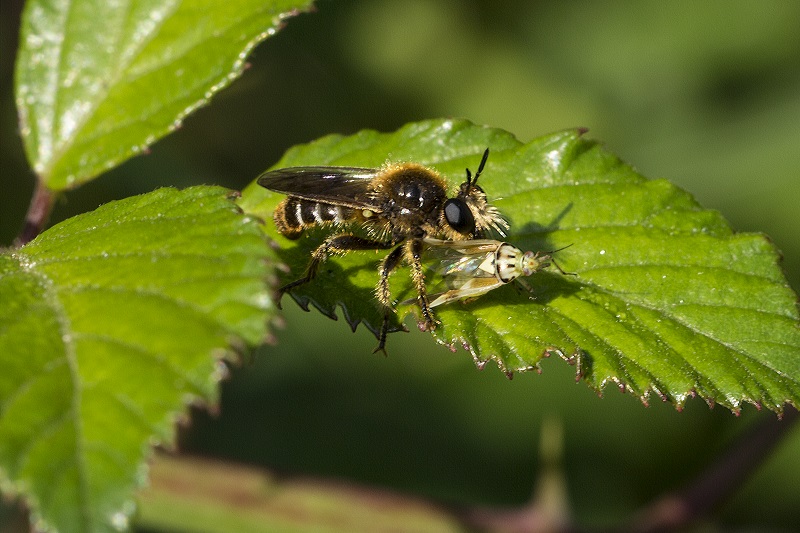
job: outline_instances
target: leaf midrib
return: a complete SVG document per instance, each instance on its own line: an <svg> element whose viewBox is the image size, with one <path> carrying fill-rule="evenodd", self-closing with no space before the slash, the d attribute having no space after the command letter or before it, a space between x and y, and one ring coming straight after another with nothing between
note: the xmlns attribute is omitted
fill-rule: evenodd
<svg viewBox="0 0 800 533"><path fill-rule="evenodd" d="M37 279L44 290L44 298L52 310L59 325L60 338L64 347L64 357L68 366L73 388L70 405L75 438L75 453L74 460L77 468L78 478L78 489L79 513L84 531L91 531L92 520L89 508L90 500L87 473L87 466L84 460L85 438L80 414L82 383L80 377L75 346L75 339L72 333L71 323L52 280L36 269L30 267L27 260L20 260L20 266Z"/></svg>

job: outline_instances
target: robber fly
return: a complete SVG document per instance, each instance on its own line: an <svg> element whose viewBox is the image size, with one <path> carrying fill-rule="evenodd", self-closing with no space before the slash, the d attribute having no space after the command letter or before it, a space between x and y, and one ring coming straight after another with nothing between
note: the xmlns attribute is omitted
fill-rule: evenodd
<svg viewBox="0 0 800 533"><path fill-rule="evenodd" d="M275 209L273 216L278 231L288 238L297 240L305 229L318 225L334 227L337 231L326 239L313 251L305 276L279 288L279 299L285 292L313 280L320 265L332 253L345 253L352 250L371 250L392 249L380 264L376 295L383 309L383 319L376 351L384 351L390 315L393 311L388 281L390 273L404 260L409 264L423 320L419 327L432 330L436 324L428 302L421 260L423 241L426 237L450 240L465 240L483 238L490 229L503 235L508 225L496 208L488 203L486 195L477 182L485 166L489 152L487 148L474 176L466 169L466 178L453 197L449 197L445 180L434 170L415 163L389 163L378 169L350 167L296 167L266 171L257 180L260 186L288 195ZM362 237L343 230L362 227L368 236Z"/></svg>
<svg viewBox="0 0 800 533"><path fill-rule="evenodd" d="M460 241L449 241L427 238L423 241L428 246L425 251L426 259L431 259L433 264L432 268L443 281L448 290L432 296L429 304L431 308L461 299L474 299L492 290L515 280L529 290L531 289L519 276L529 276L554 264L562 274L567 274L552 260L552 254L562 249L551 252L541 252L523 251L508 243L495 240L483 239Z"/></svg>

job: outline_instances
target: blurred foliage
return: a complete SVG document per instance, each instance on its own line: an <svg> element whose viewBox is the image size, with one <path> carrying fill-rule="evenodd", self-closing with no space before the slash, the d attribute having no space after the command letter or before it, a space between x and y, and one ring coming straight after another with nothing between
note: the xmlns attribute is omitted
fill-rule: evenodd
<svg viewBox="0 0 800 533"><path fill-rule="evenodd" d="M317 13L300 16L251 55L252 69L150 151L67 196L55 207L53 222L110 201L166 185L215 184L241 189L292 145L334 132L349 133L368 127L388 132L409 121L438 116L462 116L514 132L523 141L550 131L581 125L649 178L664 177L692 192L704 207L719 209L737 230L767 232L785 255L784 267L795 290L800 288L800 240L796 239L800 165L800 4L792 1L614 2L392 0L321 2ZM559 417L565 425L565 469L577 519L586 523L605 523L686 481L757 417L774 415L746 408L739 419L694 399L681 414L660 403L645 409L636 399L609 391L602 400L585 387L573 385L573 370L557 359L544 362L542 375L524 375L508 381L492 367L478 373L468 359L434 346L422 334L394 335L388 359L370 354L375 339L362 328L352 335L346 325L286 305L287 330L278 335L279 345L263 349L223 387L220 415L195 412L195 424L184 434L184 448L285 469L379 483L455 501L515 504L527 501L536 473L536 438L544 417ZM20 228L34 182L21 147L10 89L20 2L5 1L0 7L0 160L3 193L0 197L0 243L9 244ZM785 526L794 515L800 484L800 432L796 432L721 512L722 523Z"/></svg>

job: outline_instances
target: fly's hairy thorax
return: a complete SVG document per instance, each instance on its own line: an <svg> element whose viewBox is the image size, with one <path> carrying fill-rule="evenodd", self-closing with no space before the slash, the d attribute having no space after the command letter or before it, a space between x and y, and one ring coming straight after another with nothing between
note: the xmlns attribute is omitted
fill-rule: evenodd
<svg viewBox="0 0 800 533"><path fill-rule="evenodd" d="M440 233L440 210L447 197L445 182L438 175L423 167L414 165L404 165L396 170L390 168L374 181L374 196L381 207L382 215L387 221L390 227L392 240L397 241L407 237L419 238Z"/></svg>
<svg viewBox="0 0 800 533"><path fill-rule="evenodd" d="M383 351L389 328L389 320L394 311L388 279L391 272L404 262L409 265L422 317L421 327L430 330L437 326L430 307L454 300L483 294L519 272L511 257L500 264L493 254L502 243L485 239L485 234L492 229L503 236L508 225L496 208L490 205L483 190L477 183L490 153L487 148L474 175L466 168L466 180L449 196L445 180L434 170L415 163L388 163L380 168L345 166L312 166L290 167L263 172L257 179L258 185L287 196L276 208L273 214L277 230L288 239L298 239L305 229L317 226L340 226L314 249L304 276L280 288L280 295L313 280L321 264L332 254L360 250L391 250L381 262L376 298L384 310L377 351ZM421 261L426 238L441 244L432 244L467 256L469 265L462 262L452 265L452 276L462 287L442 293L433 303L429 303Z"/></svg>
<svg viewBox="0 0 800 533"><path fill-rule="evenodd" d="M447 199L446 183L439 175L420 165L404 164L385 166L362 192L353 199L357 205L369 205L375 208L360 208L289 196L278 205L274 212L275 225L283 235L291 239L299 238L304 229L319 225L352 225L364 227L373 237L399 242L408 238L422 238L426 236L447 236L447 230L442 213L442 206Z"/></svg>

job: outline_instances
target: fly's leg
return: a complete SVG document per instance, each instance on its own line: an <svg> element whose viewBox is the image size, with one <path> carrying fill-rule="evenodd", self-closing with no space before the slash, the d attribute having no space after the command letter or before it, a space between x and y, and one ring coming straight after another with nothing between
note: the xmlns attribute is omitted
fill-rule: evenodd
<svg viewBox="0 0 800 533"><path fill-rule="evenodd" d="M332 236L328 238L311 253L311 260L308 265L304 276L279 288L277 299L277 304L280 309L280 301L284 293L294 288L309 282L314 279L318 271L320 264L326 260L330 253L345 253L352 250L373 250L386 249L392 246L391 242L386 242L367 239L352 235L347 234Z"/></svg>
<svg viewBox="0 0 800 533"><path fill-rule="evenodd" d="M420 324L420 328L429 331L435 329L437 323L430 308L424 280L424 275L421 262L421 258L423 247L423 241L419 239L413 239L407 244L406 253L406 260L410 264L412 277L418 295L417 299L424 322Z"/></svg>
<svg viewBox="0 0 800 533"><path fill-rule="evenodd" d="M391 303L391 296L388 281L389 276L394 269L398 266L403 256L404 245L396 248L382 261L380 269L380 278L376 293L377 298L383 308L383 320L379 336L379 344L372 353L382 351L386 356L385 345L388 330L389 320L393 311Z"/></svg>

